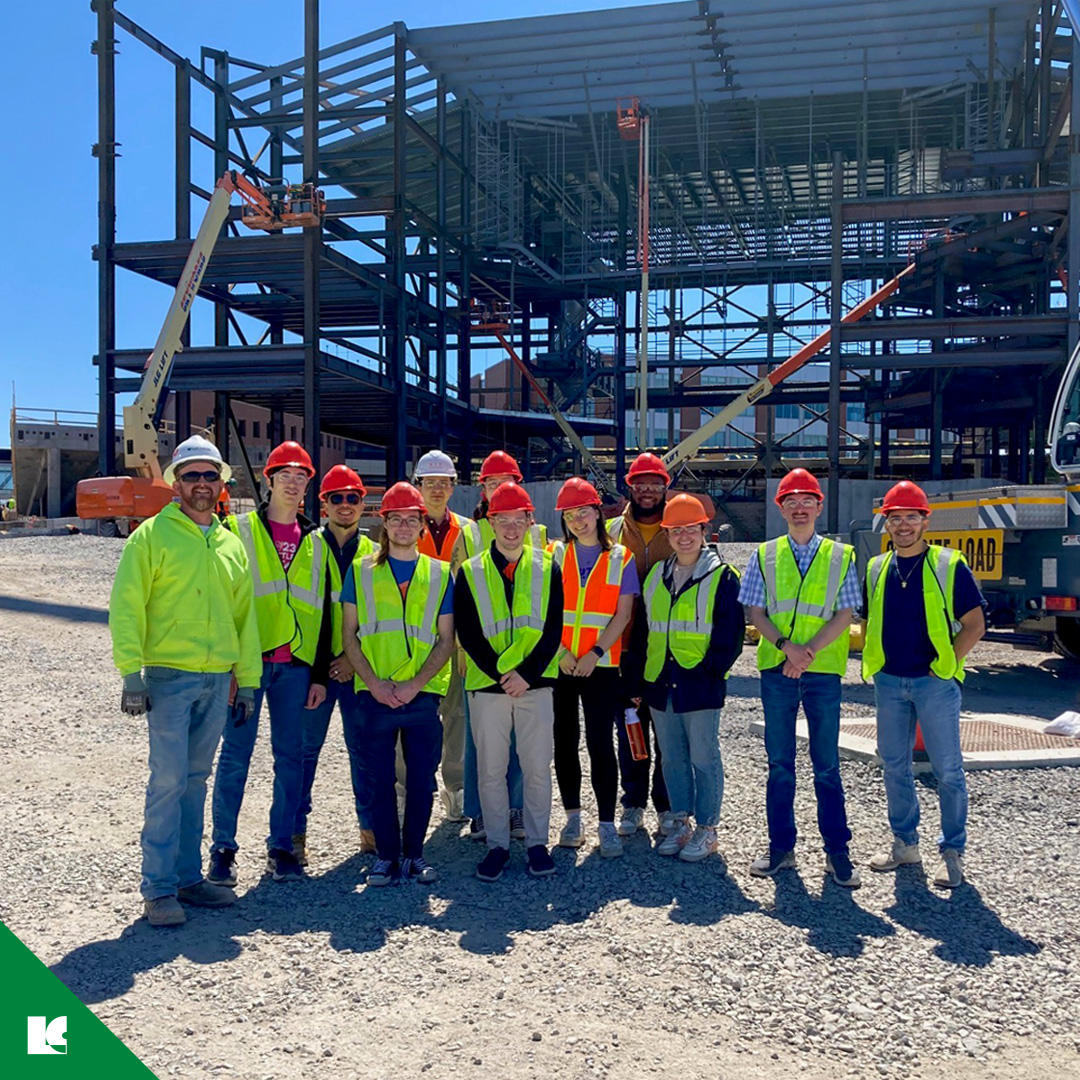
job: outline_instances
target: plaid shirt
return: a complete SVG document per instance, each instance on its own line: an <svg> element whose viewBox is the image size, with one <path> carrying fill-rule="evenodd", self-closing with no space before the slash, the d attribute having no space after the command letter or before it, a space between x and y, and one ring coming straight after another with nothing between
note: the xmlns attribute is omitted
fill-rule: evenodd
<svg viewBox="0 0 1080 1080"><path fill-rule="evenodd" d="M743 605L766 608L766 590L756 550L750 560L741 580L739 600ZM855 563L853 559L839 591L835 610L850 608L857 612L862 608L862 592ZM790 544L799 572L804 576L822 541L822 537L815 533L807 545Z"/></svg>

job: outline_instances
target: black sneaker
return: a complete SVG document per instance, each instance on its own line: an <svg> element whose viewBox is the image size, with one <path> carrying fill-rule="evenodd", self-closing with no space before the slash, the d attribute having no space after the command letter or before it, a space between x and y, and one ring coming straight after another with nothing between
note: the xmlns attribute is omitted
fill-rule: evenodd
<svg viewBox="0 0 1080 1080"><path fill-rule="evenodd" d="M272 874L274 880L278 882L302 881L305 876L304 869L293 853L284 849L276 848L268 852L267 870Z"/></svg>
<svg viewBox="0 0 1080 1080"><path fill-rule="evenodd" d="M211 851L209 871L206 876L206 880L212 884L231 887L236 885L237 881L235 866L236 849L216 849Z"/></svg>
<svg viewBox="0 0 1080 1080"><path fill-rule="evenodd" d="M400 868L398 863L392 860L378 859L369 872L366 881L368 885L375 887L383 887L391 885L398 881L400 876Z"/></svg>
<svg viewBox="0 0 1080 1080"><path fill-rule="evenodd" d="M752 877L772 877L781 870L794 868L796 864L794 852L790 850L778 850L770 848L768 853L752 862L749 871Z"/></svg>
<svg viewBox="0 0 1080 1080"><path fill-rule="evenodd" d="M853 889L859 887L861 883L860 874L853 864L847 852L839 852L827 854L826 867L826 872L831 875L834 881L840 886Z"/></svg>
<svg viewBox="0 0 1080 1080"><path fill-rule="evenodd" d="M528 862L527 873L534 877L544 877L553 875L556 871L555 863L544 845L536 845L527 849L527 857Z"/></svg>
<svg viewBox="0 0 1080 1080"><path fill-rule="evenodd" d="M475 874L482 882L495 882L500 878L509 860L509 850L501 848L491 848L478 866Z"/></svg>
<svg viewBox="0 0 1080 1080"><path fill-rule="evenodd" d="M469 835L471 839L478 841L482 841L486 839L486 830L484 824L482 815L471 821Z"/></svg>

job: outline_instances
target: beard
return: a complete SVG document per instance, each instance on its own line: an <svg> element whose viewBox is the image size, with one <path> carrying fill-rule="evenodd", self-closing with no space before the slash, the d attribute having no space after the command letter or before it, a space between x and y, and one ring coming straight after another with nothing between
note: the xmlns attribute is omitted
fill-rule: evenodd
<svg viewBox="0 0 1080 1080"><path fill-rule="evenodd" d="M647 509L642 506L631 493L629 499L632 510L632 515L635 520L646 520L662 516L666 499L666 494L659 499L655 506Z"/></svg>
<svg viewBox="0 0 1080 1080"><path fill-rule="evenodd" d="M193 493L187 501L189 507L196 512L200 513L204 513L212 509L216 506L218 497L212 494L197 494Z"/></svg>

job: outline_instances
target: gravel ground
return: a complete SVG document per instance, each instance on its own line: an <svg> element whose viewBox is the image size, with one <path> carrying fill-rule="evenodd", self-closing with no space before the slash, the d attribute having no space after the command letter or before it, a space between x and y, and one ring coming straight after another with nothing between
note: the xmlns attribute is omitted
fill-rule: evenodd
<svg viewBox="0 0 1080 1080"><path fill-rule="evenodd" d="M1076 1005L1080 992L1080 881L1079 770L971 773L969 884L949 896L933 889L917 871L873 876L854 894L824 881L809 774L803 761L796 812L802 834L799 870L772 881L749 878L746 867L764 846L765 754L747 726L761 715L751 651L737 663L722 721L726 782L720 859L693 866L659 859L640 833L622 860L602 861L594 851L557 851L558 876L540 883L524 876L520 850L502 883L485 887L472 876L480 847L437 819L426 855L444 874L436 886L367 890L349 798L346 758L336 723L324 752L311 824L312 880L284 887L258 878L270 791L270 757L264 736L257 748L241 824L240 901L226 912L193 912L186 928L160 931L138 920L138 840L146 759L142 723L122 717L103 615L120 542L77 536L0 541L0 645L8 659L0 674L7 721L0 729L0 829L6 840L0 916L159 1076L270 1078L415 1075L582 1078L677 1073L681 1077L906 1076L948 1072L954 1077L1080 1076ZM987 644L976 649L965 707L1050 718L1075 703L1078 667L1055 658ZM857 864L889 841L880 773L868 764L843 763ZM866 714L873 699L851 665L844 710ZM929 837L937 830L933 781L920 790ZM741 566L751 546L727 545L725 555Z"/></svg>

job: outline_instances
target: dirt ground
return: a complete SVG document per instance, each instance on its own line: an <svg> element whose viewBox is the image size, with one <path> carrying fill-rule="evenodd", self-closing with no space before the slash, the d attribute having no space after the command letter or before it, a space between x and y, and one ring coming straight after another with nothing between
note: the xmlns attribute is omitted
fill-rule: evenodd
<svg viewBox="0 0 1080 1080"><path fill-rule="evenodd" d="M798 780L799 870L774 881L752 879L746 867L764 846L765 751L747 725L761 715L751 650L744 653L731 680L721 737L727 775L720 859L692 866L658 858L641 832L621 860L602 861L592 848L556 852L557 876L541 882L526 878L519 843L504 881L487 887L472 876L481 848L435 812L427 856L443 873L437 885L368 890L349 793L347 762L336 717L316 781L309 881L281 886L259 876L270 793L270 750L261 734L241 818L238 904L221 912L194 911L184 928L156 931L140 919L138 836L146 774L144 722L123 717L104 619L119 541L78 537L0 541L0 693L7 721L0 728L0 830L6 841L0 900L1 919L159 1076L282 1080L316 1077L635 1077L723 1078L950 1075L953 1079L1080 1076L1076 1005L1080 997L1080 769L971 774L969 883L951 895L935 891L917 872L873 876L865 861L888 840L880 773L869 764L843 763L855 857L865 885L853 894L825 881L814 819L812 778L804 769ZM1052 657L986 644L976 649L964 707L1050 718L1078 701L1080 667ZM932 781L921 786L927 868L938 818ZM844 709L865 713L873 699L851 665ZM586 826L594 836L596 816L586 801Z"/></svg>

